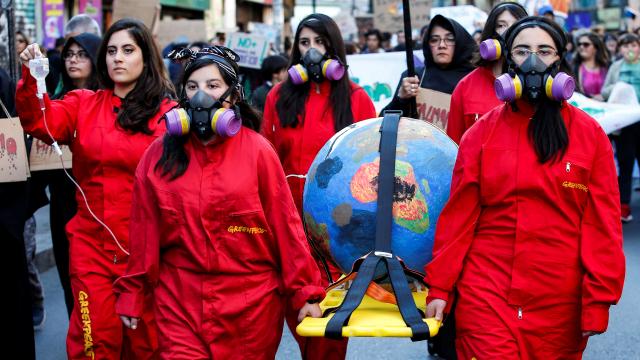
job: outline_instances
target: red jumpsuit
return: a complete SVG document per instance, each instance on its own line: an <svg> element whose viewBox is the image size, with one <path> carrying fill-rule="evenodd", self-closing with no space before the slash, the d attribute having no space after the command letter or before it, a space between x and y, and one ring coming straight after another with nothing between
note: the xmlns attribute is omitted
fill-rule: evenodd
<svg viewBox="0 0 640 360"><path fill-rule="evenodd" d="M194 136L184 146L190 160L186 173L171 182L153 169L162 153L162 140L155 141L143 157L137 170L134 185L131 227L131 258L126 275L113 285L119 294L116 309L119 314L138 318L144 311L144 295L153 292L161 359L274 359L281 337L285 308L283 298L292 298L291 304L296 312L309 300L321 300L324 296L319 273L309 251L301 221L297 213L279 161L271 145L258 133L243 127L239 134L229 139L204 145Z"/></svg>
<svg viewBox="0 0 640 360"><path fill-rule="evenodd" d="M267 96L264 113L263 134L274 145L286 174L306 175L309 168L315 157L324 144L335 134L334 119L331 105L329 101L331 86L330 81L325 81L318 85L312 84L305 107L305 117L300 125L294 128L289 127L285 128L281 127L276 108L280 85L275 86ZM346 356L347 340L339 341L322 338L303 338L295 335L299 345L304 359L342 359ZM351 98L351 106L354 122L377 117L374 106L364 89L351 82L352 93ZM297 209L302 217L302 203L304 184L304 179L289 176L288 181ZM297 322L295 313L291 312L287 314L287 322L293 331ZM330 283L319 259L316 259L325 287ZM340 270L329 264L334 282L341 274Z"/></svg>
<svg viewBox="0 0 640 360"><path fill-rule="evenodd" d="M158 118L176 103L167 100L163 102L157 115L150 119L148 124L153 133L149 135L126 132L116 125L116 114L113 109L121 107L121 100L110 90L91 91L77 90L68 93L62 100L51 101L45 96L47 126L59 144L69 144L73 154L74 175L86 195L91 210L112 230L123 247L128 248L131 194L135 169L140 158L151 142L165 132L164 122L158 123ZM70 244L70 274L73 293L76 302L70 321L67 339L67 351L70 359L121 359L121 353L132 358L141 359L153 357L157 348L156 331L152 311L144 313L145 325L134 331L125 329L115 311L115 295L112 289L112 282L123 274L127 265L127 256L119 249L111 236L89 213L81 194L77 192L78 212L66 227ZM52 142L46 131L36 93L36 82L23 67L23 79L18 85L16 103L22 124L26 132L50 144Z"/></svg>
<svg viewBox="0 0 640 360"><path fill-rule="evenodd" d="M621 295L625 270L615 165L609 140L598 124L585 113L565 102L561 111L569 136L569 147L559 162L540 164L527 133L532 106L519 101L521 111L514 113L508 104L497 107L483 117L463 137L454 171L450 198L437 223L433 260L425 267L427 283L431 285L428 302L435 298L451 300L454 290L458 297L456 310L457 352L460 359L580 359L587 342L581 331L603 332L607 329L609 307L617 302Z"/></svg>
<svg viewBox="0 0 640 360"><path fill-rule="evenodd" d="M449 115L447 125L447 135L459 144L463 134L481 117L495 107L501 104L495 94L494 84L495 78L491 68L483 67L478 67L462 79L458 84L452 94Z"/></svg>

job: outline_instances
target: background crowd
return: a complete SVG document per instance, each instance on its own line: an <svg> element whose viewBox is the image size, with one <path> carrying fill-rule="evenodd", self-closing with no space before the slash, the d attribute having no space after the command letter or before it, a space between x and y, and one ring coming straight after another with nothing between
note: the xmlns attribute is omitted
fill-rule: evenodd
<svg viewBox="0 0 640 360"><path fill-rule="evenodd" d="M46 317L42 293L34 263L35 250L35 220L32 213L50 203L51 236L59 275L64 292L68 313L71 317L74 304L69 275L69 243L64 228L76 213L75 188L60 169L34 173L26 184L0 184L1 193L8 199L1 209L3 220L2 235L24 243L24 259L15 257L15 268L27 267L30 287L17 301L32 303L23 333L27 333L43 325ZM565 34L569 37L563 69L575 78L577 91L594 100L607 101L615 84L621 82L631 85L640 102L640 28L606 33L599 28L589 29L573 29ZM490 69L494 64L483 63L478 57L478 44L484 39L482 29L470 34L455 21L439 16L423 26L413 40L414 50L424 52L424 66L417 68L415 80L404 76L388 109L406 110L412 85L456 95L456 88L465 76L484 66ZM50 99L63 99L68 92L78 89L98 90L105 84L99 80L98 57L102 34L98 24L88 16L78 15L70 20L65 27L65 37L59 38L54 49L40 49L49 59L50 73L46 80ZM275 95L268 95L275 86L286 81L288 66L299 61L300 53L289 45L283 53L275 53L265 58L259 71L240 67L238 81L251 105L264 114L270 124L277 122L277 116L283 116L281 109L275 110ZM621 222L630 222L633 218L629 205L631 201L633 167L640 155L640 123L635 123L611 135L618 164L621 212ZM373 28L365 32L361 42L344 42L345 55L406 51L403 31L392 34ZM217 38L209 42L173 43L160 50L165 60L164 69L177 94L183 93L185 66L168 60L169 52L184 46L195 52L211 45L220 45ZM4 69L0 69L2 98L11 115L15 116L15 86ZM15 38L15 48L18 55L32 42L18 29ZM372 107L367 99L365 115L353 122L374 116ZM25 317L15 313L19 323L24 324ZM441 37L434 39L440 29L444 31ZM539 15L549 14L545 9L540 9ZM304 174L305 169L294 169ZM266 109L270 100L272 109ZM27 148L32 140L29 136ZM24 341L24 336L16 338Z"/></svg>

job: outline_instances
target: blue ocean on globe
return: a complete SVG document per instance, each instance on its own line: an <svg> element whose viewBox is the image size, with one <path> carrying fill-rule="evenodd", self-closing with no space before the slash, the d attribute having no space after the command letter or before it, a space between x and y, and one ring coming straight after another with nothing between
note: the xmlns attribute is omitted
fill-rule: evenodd
<svg viewBox="0 0 640 360"><path fill-rule="evenodd" d="M356 259L374 250L375 238L377 199L377 179L379 171L379 150L381 117L356 123L335 134L320 150L309 169L303 195L303 212L305 224L313 245L325 258L334 262L343 272L348 273ZM436 222L449 196L452 173L457 154L457 146L442 130L422 120L401 118L399 125L396 158L392 235L392 252L401 258L409 268L421 272L431 258Z"/></svg>

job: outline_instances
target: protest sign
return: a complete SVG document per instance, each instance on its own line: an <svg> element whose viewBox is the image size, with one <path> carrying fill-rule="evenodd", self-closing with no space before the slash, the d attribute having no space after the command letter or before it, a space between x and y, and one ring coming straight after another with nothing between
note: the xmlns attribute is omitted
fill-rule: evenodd
<svg viewBox="0 0 640 360"><path fill-rule="evenodd" d="M182 19L178 20L163 20L159 21L157 35L158 42L164 46L165 46L175 41L178 36L186 38L189 42L202 41L206 41L206 30L205 32L206 25L204 20L195 20Z"/></svg>
<svg viewBox="0 0 640 360"><path fill-rule="evenodd" d="M263 59L267 56L268 50L268 39L259 35L243 33L232 33L227 36L226 46L236 52L240 57L239 65L248 68L260 69Z"/></svg>
<svg viewBox="0 0 640 360"><path fill-rule="evenodd" d="M26 148L24 140L24 134L20 122L18 118L11 118L9 119L0 119L0 183L26 181L28 174L26 154Z"/></svg>
<svg viewBox="0 0 640 360"><path fill-rule="evenodd" d="M32 143L29 157L30 169L31 172L39 171L43 170L62 169L63 165L58 154L56 154L52 147L38 139L34 139ZM64 168L72 168L72 157L70 149L66 146L60 146L61 150L63 153Z"/></svg>
<svg viewBox="0 0 640 360"><path fill-rule="evenodd" d="M113 8L112 23L116 22L116 21L126 17L135 18L141 20L147 27L151 28L156 16L156 7L159 6L159 0L148 0L144 1L134 0L114 0L112 6Z"/></svg>
<svg viewBox="0 0 640 360"><path fill-rule="evenodd" d="M395 32L404 30L404 26L402 1L394 0L373 0L374 10L374 23L375 27L382 31ZM419 29L423 26L429 23L429 15L431 7L431 0L413 0L411 3L411 25L413 29Z"/></svg>
<svg viewBox="0 0 640 360"><path fill-rule="evenodd" d="M438 127L444 131L446 131L450 104L451 95L441 92L429 89L420 88L416 99L418 115L418 118L426 121Z"/></svg>

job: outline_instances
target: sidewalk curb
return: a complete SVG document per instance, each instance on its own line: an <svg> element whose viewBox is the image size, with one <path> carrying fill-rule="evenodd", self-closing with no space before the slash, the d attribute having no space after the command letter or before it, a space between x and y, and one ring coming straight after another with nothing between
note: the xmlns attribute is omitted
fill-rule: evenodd
<svg viewBox="0 0 640 360"><path fill-rule="evenodd" d="M37 252L35 258L35 262L39 273L43 273L47 271L56 265L55 263L55 259L53 251L52 247Z"/></svg>

